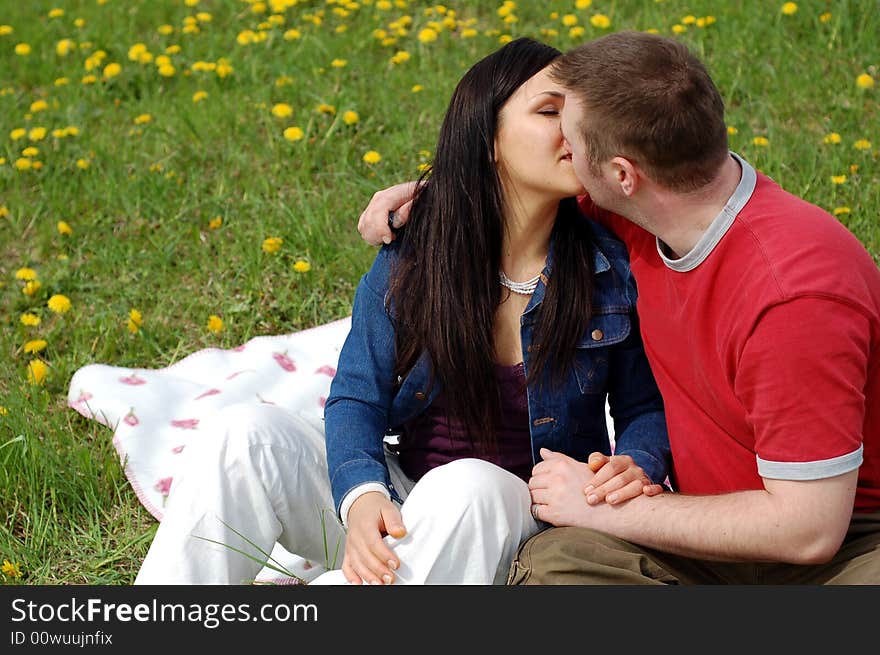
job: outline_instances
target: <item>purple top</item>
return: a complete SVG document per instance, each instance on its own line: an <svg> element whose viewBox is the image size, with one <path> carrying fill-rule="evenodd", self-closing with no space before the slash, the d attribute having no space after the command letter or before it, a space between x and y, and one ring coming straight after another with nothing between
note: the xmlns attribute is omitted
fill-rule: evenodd
<svg viewBox="0 0 880 655"><path fill-rule="evenodd" d="M404 473L415 481L433 468L460 458L478 457L508 470L527 482L530 478L533 465L526 387L523 363L510 366L494 365L501 396L501 420L496 427L498 446L497 451L491 455L478 455L459 421L447 419L447 405L445 395L441 392L424 413L404 425L399 443L399 462Z"/></svg>

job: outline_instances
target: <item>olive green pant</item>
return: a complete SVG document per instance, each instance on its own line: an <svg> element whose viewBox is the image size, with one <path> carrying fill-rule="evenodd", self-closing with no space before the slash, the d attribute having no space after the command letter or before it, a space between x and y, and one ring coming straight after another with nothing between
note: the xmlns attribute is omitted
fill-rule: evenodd
<svg viewBox="0 0 880 655"><path fill-rule="evenodd" d="M523 542L511 566L508 581L509 585L632 585L723 584L746 585L756 584L777 585L789 584L838 585L880 584L880 513L854 515L842 546L831 562L815 565L798 565L782 563L734 563L695 559L671 554L639 546L595 530L584 528L549 528Z"/></svg>

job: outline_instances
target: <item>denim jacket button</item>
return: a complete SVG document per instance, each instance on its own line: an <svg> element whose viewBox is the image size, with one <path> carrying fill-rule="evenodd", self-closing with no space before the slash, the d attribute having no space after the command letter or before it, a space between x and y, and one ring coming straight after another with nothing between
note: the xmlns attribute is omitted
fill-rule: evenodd
<svg viewBox="0 0 880 655"><path fill-rule="evenodd" d="M595 341L599 341L603 338L604 334L602 330L598 329L594 329L591 334L592 339Z"/></svg>
<svg viewBox="0 0 880 655"><path fill-rule="evenodd" d="M426 394L420 391L414 394L416 399L420 401L424 401L426 398Z"/></svg>

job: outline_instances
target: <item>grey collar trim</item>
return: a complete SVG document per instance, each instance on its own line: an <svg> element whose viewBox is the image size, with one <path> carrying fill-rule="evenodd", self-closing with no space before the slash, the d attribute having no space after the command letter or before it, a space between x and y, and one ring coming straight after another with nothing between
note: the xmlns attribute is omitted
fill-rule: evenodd
<svg viewBox="0 0 880 655"><path fill-rule="evenodd" d="M656 245L659 255L666 266L672 270L679 272L688 272L700 265L711 253L732 225L736 217L751 197L756 184L756 171L748 162L732 151L731 156L740 164L742 172L740 182L720 213L716 217L692 250L680 258L671 260L664 252L664 245L658 237L656 241Z"/></svg>

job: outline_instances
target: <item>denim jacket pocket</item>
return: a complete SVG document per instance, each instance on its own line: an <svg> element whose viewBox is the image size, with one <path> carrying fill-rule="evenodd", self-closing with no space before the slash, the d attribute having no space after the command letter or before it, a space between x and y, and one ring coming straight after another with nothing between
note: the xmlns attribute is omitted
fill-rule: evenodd
<svg viewBox="0 0 880 655"><path fill-rule="evenodd" d="M433 401L439 392L439 384L432 384L429 359L424 352L411 371L399 382L399 386L393 399L389 417L389 427L392 431L398 429L405 423L422 413Z"/></svg>
<svg viewBox="0 0 880 655"><path fill-rule="evenodd" d="M631 325L628 313L605 310L605 313L594 313L588 329L578 344L575 359L575 373L581 393L583 394L604 392L607 388L609 357L608 348L625 340L630 335Z"/></svg>

